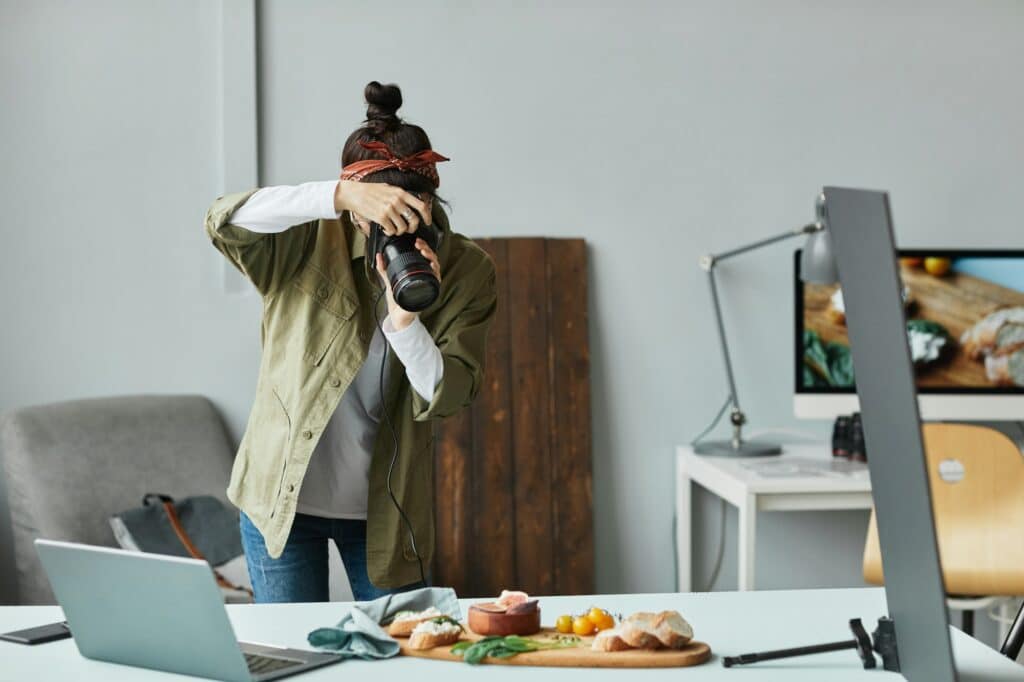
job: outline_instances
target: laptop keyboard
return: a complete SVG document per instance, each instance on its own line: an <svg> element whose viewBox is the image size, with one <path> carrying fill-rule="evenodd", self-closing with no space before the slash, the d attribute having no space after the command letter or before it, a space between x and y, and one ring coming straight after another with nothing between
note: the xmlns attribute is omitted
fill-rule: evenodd
<svg viewBox="0 0 1024 682"><path fill-rule="evenodd" d="M301 662L297 660L272 657L255 654L245 653L244 655L246 663L250 672L255 675L265 674L278 671L282 669L300 665Z"/></svg>

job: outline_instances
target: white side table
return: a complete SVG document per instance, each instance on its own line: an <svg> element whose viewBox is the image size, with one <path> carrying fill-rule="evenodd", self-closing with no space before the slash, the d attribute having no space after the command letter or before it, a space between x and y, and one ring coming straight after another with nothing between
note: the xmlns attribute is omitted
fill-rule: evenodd
<svg viewBox="0 0 1024 682"><path fill-rule="evenodd" d="M756 520L758 511L795 511L871 509L872 503L870 480L866 465L832 457L830 447L823 443L786 444L782 456L746 458L696 455L690 446L678 446L676 465L676 491L678 582L681 593L692 591L692 535L691 482L700 485L737 508L739 521L738 590L754 590L756 546Z"/></svg>

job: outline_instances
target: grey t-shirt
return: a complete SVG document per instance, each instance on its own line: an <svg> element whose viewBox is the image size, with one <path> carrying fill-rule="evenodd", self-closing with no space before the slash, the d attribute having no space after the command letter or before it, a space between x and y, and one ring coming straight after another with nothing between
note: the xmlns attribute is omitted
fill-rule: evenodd
<svg viewBox="0 0 1024 682"><path fill-rule="evenodd" d="M383 416L379 383L380 365L386 342L380 331L375 330L368 349L367 358L345 392L315 447L299 493L296 510L300 513L322 517L344 519L365 519L367 514L368 474L378 427Z"/></svg>

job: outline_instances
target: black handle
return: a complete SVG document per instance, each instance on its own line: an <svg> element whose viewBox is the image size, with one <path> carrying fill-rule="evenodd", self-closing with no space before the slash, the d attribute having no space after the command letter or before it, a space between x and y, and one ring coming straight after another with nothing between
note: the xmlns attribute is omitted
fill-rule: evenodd
<svg viewBox="0 0 1024 682"><path fill-rule="evenodd" d="M762 661L829 652L857 648L857 640L846 640L837 642L754 653L743 654L735 657L723 657L723 667L754 663Z"/></svg>
<svg viewBox="0 0 1024 682"><path fill-rule="evenodd" d="M723 667L756 663L756 662L851 649L857 650L865 669L875 668L876 664L871 641L863 627L860 619L850 619L849 626L856 639L756 653L743 654L735 657L723 657Z"/></svg>

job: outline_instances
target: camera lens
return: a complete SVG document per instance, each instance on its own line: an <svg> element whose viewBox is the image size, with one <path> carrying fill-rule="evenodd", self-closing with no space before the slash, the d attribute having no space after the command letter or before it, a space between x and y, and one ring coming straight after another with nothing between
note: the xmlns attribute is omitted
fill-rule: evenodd
<svg viewBox="0 0 1024 682"><path fill-rule="evenodd" d="M395 299L399 306L405 310L412 312L418 312L430 306L438 296L439 290L438 282L433 274L416 273L407 276L399 282L392 284Z"/></svg>
<svg viewBox="0 0 1024 682"><path fill-rule="evenodd" d="M386 238L380 233L381 239L374 241L374 245L384 257L387 275L397 304L406 311L419 312L430 306L438 297L440 290L440 284L431 267L430 263L415 246L416 236L408 234ZM437 242L436 234L424 226L418 233L432 248L436 248Z"/></svg>

